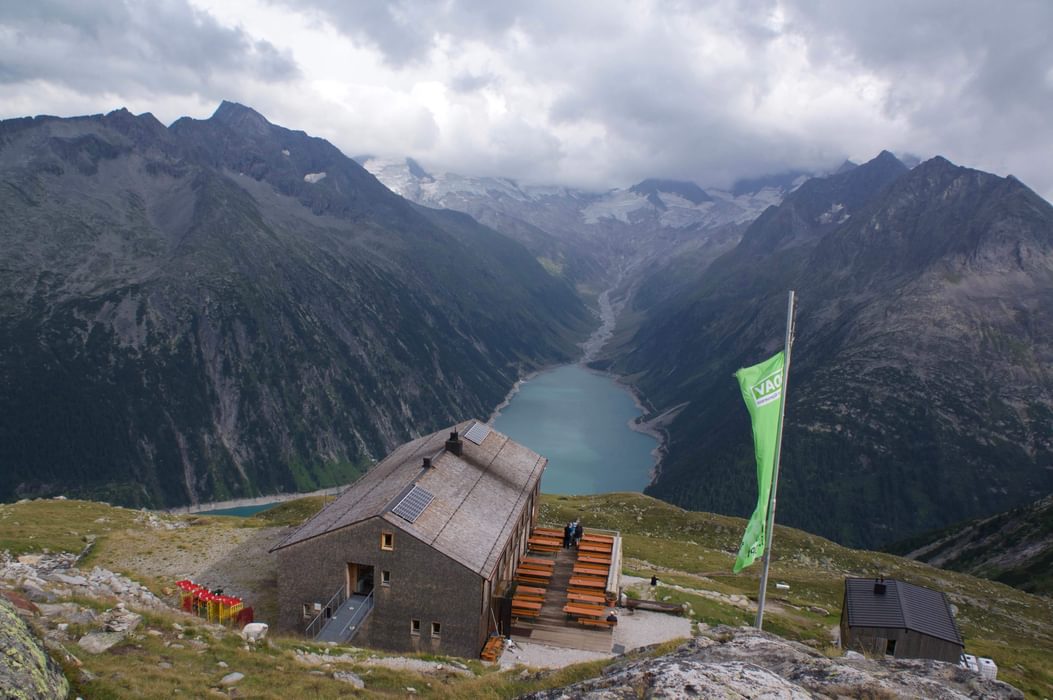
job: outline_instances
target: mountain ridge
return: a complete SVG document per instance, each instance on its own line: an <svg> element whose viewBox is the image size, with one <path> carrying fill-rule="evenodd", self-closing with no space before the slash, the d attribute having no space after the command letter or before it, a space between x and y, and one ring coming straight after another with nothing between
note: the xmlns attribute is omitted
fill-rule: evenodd
<svg viewBox="0 0 1053 700"><path fill-rule="evenodd" d="M748 424L730 373L782 348L786 289L797 289L801 306L790 393L779 513L786 522L850 544L871 545L977 514L995 511L1050 492L1053 381L1045 367L1052 352L1043 330L1051 327L1053 207L1018 182L954 166L937 158L909 171L887 152L867 164L815 184L805 184L750 225L738 246L713 263L682 296L667 295L653 308L637 311L646 317L634 336L608 352L614 371L632 377L658 411L694 400L669 427L670 453L649 493L691 507L741 512L753 507L746 490L718 493L717 484L749 483L753 469ZM941 483L940 505L925 484L934 477ZM640 289L668 278L660 269ZM982 492L969 491L967 483L987 483ZM823 219L832 210L845 216Z"/></svg>
<svg viewBox="0 0 1053 700"><path fill-rule="evenodd" d="M0 278L0 404L11 418L0 427L0 454L11 467L0 474L0 494L7 498L67 491L125 503L167 505L270 492L302 490L345 480L413 433L467 414L485 415L524 371L573 358L592 321L570 286L546 272L521 246L477 224L424 213L386 189L373 176L321 139L272 125L254 110L227 102L208 120L179 120L167 129L151 116L120 110L92 117L0 121L0 237L8 253Z"/></svg>

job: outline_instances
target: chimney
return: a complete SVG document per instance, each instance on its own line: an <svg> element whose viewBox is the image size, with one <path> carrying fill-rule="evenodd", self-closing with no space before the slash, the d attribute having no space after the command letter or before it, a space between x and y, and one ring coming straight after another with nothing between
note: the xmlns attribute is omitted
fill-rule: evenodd
<svg viewBox="0 0 1053 700"><path fill-rule="evenodd" d="M886 585L884 581L884 577L880 576L874 583L874 594L879 595L884 595L886 592Z"/></svg>
<svg viewBox="0 0 1053 700"><path fill-rule="evenodd" d="M457 430L451 431L449 439L446 441L445 446L446 451L458 456L462 455L463 444L459 437Z"/></svg>
<svg viewBox="0 0 1053 700"><path fill-rule="evenodd" d="M430 469L432 466L432 459L429 457L424 457L423 460L423 465L422 465L424 469Z"/></svg>

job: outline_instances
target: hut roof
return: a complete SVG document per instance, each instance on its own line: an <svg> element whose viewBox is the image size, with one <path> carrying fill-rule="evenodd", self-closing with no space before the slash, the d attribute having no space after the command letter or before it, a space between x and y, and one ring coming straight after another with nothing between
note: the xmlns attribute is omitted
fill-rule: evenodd
<svg viewBox="0 0 1053 700"><path fill-rule="evenodd" d="M275 547L271 551L291 546L374 517L380 517L484 577L492 574L524 508L547 463L547 459L477 421L467 421L401 445L349 487L333 502ZM461 435L461 455L445 448L447 438L454 429ZM416 501L418 512L402 503ZM424 458L431 458L431 467L423 467ZM469 438L473 435L479 439L478 444Z"/></svg>
<svg viewBox="0 0 1053 700"><path fill-rule="evenodd" d="M963 646L962 637L951 613L948 601L944 593L902 581L884 579L885 593L878 593L875 579L847 578L845 582L845 608L849 627L878 627L908 629Z"/></svg>

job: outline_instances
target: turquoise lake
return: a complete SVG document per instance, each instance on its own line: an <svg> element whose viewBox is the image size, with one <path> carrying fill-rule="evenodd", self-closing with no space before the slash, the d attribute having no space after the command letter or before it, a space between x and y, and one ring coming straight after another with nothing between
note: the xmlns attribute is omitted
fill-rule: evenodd
<svg viewBox="0 0 1053 700"><path fill-rule="evenodd" d="M651 453L659 445L655 438L629 429L629 423L641 414L628 391L607 376L589 371L578 365L567 365L538 375L523 383L493 423L495 429L547 458L549 462L542 480L542 491L546 493L578 495L619 491L641 491L649 482L654 459Z"/></svg>

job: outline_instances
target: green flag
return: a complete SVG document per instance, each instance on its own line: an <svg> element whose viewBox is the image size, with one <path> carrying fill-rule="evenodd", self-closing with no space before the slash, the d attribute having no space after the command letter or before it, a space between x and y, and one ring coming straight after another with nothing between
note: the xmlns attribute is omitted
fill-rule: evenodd
<svg viewBox="0 0 1053 700"><path fill-rule="evenodd" d="M757 466L758 498L756 507L747 526L733 570L736 574L763 555L766 541L766 525L781 410L784 397L783 384L784 352L780 352L769 359L756 365L738 370L735 375L739 382L741 391L751 417Z"/></svg>

